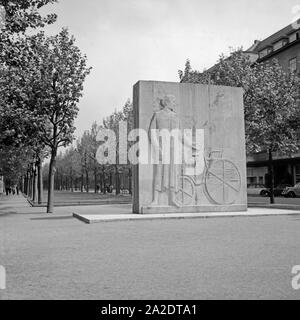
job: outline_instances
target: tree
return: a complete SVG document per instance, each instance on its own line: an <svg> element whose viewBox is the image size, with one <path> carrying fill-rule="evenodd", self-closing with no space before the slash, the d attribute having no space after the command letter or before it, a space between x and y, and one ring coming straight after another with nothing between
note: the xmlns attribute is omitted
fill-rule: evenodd
<svg viewBox="0 0 300 320"><path fill-rule="evenodd" d="M128 170L129 191L131 195L132 191L131 179L132 175L132 169L131 165L124 165L119 163L119 124L121 120L127 123L127 127L128 133L134 128L134 120L132 103L128 99L122 110L116 111L110 116L103 120L103 128L110 129L114 131L117 138L116 156L117 156L116 160L116 164L110 167L110 171L114 171L116 190L116 195L120 194L121 186L121 179L120 174ZM130 142L128 147L131 146Z"/></svg>
<svg viewBox="0 0 300 320"><path fill-rule="evenodd" d="M1 114L0 125L0 151L2 146L9 146L12 148L23 149L30 148L34 155L31 160L36 163L31 165L30 174L30 185L32 185L28 194L34 202L42 203L42 184L41 173L42 161L45 150L45 145L41 139L40 128L38 124L41 120L40 116L35 111L35 106L39 97L37 87L33 84L36 79L38 70L36 70L35 61L31 61L31 57L32 51L29 44L31 42L30 37L19 39L18 45L23 44L23 49L18 58L18 64L6 63L1 64L0 70L2 75L1 78L0 91L2 98L0 105Z"/></svg>
<svg viewBox="0 0 300 320"><path fill-rule="evenodd" d="M46 37L42 31L31 39L34 50L31 60L35 62L35 78L32 84L34 88L36 101L33 112L37 120L36 124L41 132L41 138L43 142L50 150L50 155L48 195L47 213L53 213L54 193L54 180L56 160L58 148L62 146L65 147L73 141L75 128L74 121L78 114L78 103L82 94L84 80L91 70L87 66L87 61L86 56L82 55L79 48L75 45L75 41L74 37L70 36L67 29L63 29L59 34L51 37Z"/></svg>
<svg viewBox="0 0 300 320"><path fill-rule="evenodd" d="M2 29L1 33L6 32L10 34L17 33L23 33L29 28L39 28L43 27L47 24L51 24L55 22L57 18L56 14L50 14L44 17L39 13L39 10L46 5L55 3L58 1L56 0L0 0L0 4L5 10L6 15L4 28Z"/></svg>
<svg viewBox="0 0 300 320"><path fill-rule="evenodd" d="M94 175L94 192L97 193L98 191L98 168L99 166L97 161L96 158L97 151L99 146L99 142L97 140L97 136L100 128L99 127L96 121L92 125L90 132L90 141L91 145L90 148L92 163L92 167Z"/></svg>
<svg viewBox="0 0 300 320"><path fill-rule="evenodd" d="M86 130L80 140L77 144L77 149L80 155L81 161L82 171L82 175L83 173L85 174L85 178L86 184L85 184L87 194L89 191L90 183L90 179L89 172L91 171L93 164L94 160L92 157L92 152L93 152L92 148L92 144L93 142L91 134L89 130ZM83 185L83 180L82 183Z"/></svg>
<svg viewBox="0 0 300 320"><path fill-rule="evenodd" d="M19 166L17 161L12 162L6 159L7 163L1 165L6 167L4 173L10 181L16 182L17 179L21 179L19 169L22 168L24 174L34 157L30 154L35 154L40 163L42 158L37 154L37 150L42 151L43 147L39 138L39 132L31 107L35 102L31 84L33 74L28 70L33 70L31 60L32 54L31 37L26 34L27 29L41 28L56 21L56 14L51 14L46 16L42 16L39 11L43 7L48 4L58 2L55 0L0 0L0 6L5 9L5 24L1 25L0 40L0 93L1 97L0 104L0 155L4 157L8 154L13 158L20 157L23 162L24 166ZM39 190L38 197L41 202L41 189ZM41 184L37 183L40 189ZM23 154L27 154L26 158Z"/></svg>
<svg viewBox="0 0 300 320"><path fill-rule="evenodd" d="M299 150L299 134L298 125L300 120L299 115L298 90L300 84L299 77L295 74L285 73L282 68L276 60L269 63L257 65L253 70L253 77L250 78L249 85L249 89L256 94L251 99L247 110L247 136L249 143L249 149L253 152L258 152L267 150L269 156L270 198L272 203L274 203L274 180L273 157L274 153L290 154Z"/></svg>
<svg viewBox="0 0 300 320"><path fill-rule="evenodd" d="M182 78L182 82L188 82L242 87L244 90L245 120L247 149L248 153L255 152L267 151L269 155L269 159L270 193L270 201L274 204L274 185L273 154L277 152L288 154L299 150L299 133L298 129L299 117L299 110L298 91L300 80L297 74L288 73L284 72L276 59L268 63L260 64L251 62L250 58L239 49L228 58L221 56L219 62L211 72L200 73L196 71L192 71Z"/></svg>
<svg viewBox="0 0 300 320"><path fill-rule="evenodd" d="M30 149L23 149L12 147L3 147L0 153L0 172L3 172L5 175L5 185L10 186L18 185L23 174L27 169L28 165L32 160L33 155Z"/></svg>

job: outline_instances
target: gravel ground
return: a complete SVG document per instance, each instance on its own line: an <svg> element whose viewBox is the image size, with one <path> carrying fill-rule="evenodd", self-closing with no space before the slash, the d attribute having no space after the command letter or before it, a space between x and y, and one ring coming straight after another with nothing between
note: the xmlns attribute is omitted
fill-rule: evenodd
<svg viewBox="0 0 300 320"><path fill-rule="evenodd" d="M223 218L211 219L119 222L87 225L71 217L72 208L59 208L54 215L47 215L38 208L29 207L24 197L0 197L0 264L6 267L7 275L7 289L0 292L0 299L300 299L300 291L294 291L291 286L292 275L291 270L294 265L300 265L300 218L296 216L240 218ZM115 206L116 211L129 210L121 206ZM106 210L100 206L98 210Z"/></svg>

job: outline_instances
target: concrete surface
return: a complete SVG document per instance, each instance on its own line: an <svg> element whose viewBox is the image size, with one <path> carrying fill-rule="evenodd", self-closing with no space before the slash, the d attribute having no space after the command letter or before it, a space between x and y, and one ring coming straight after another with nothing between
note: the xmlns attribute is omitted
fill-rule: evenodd
<svg viewBox="0 0 300 320"><path fill-rule="evenodd" d="M99 208L98 214L83 214L73 213L73 217L74 217L84 222L89 224L103 222L130 221L146 220L179 219L219 218L221 217L225 218L242 217L269 216L291 215L300 216L300 210L291 210L263 208L249 208L247 212L242 211L240 212L223 212L201 213L187 213L165 214L144 214L146 215L128 213L118 214L118 210L117 208L114 210L113 206L110 206L111 214L105 214L104 211Z"/></svg>
<svg viewBox="0 0 300 320"><path fill-rule="evenodd" d="M191 299L300 299L300 291L293 290L291 283L293 276L291 272L294 265L300 265L300 216L237 217L233 218L136 221L85 225L72 217L73 208L59 208L54 215L47 215L39 208L32 208L21 198L0 198L0 264L6 267L7 275L7 289L0 292L0 299ZM120 212L126 212L126 208L120 207Z"/></svg>

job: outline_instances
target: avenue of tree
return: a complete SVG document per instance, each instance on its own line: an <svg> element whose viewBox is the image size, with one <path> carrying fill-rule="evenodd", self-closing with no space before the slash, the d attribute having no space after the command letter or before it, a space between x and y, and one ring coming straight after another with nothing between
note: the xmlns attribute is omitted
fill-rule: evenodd
<svg viewBox="0 0 300 320"><path fill-rule="evenodd" d="M0 92L1 96L0 107L0 151L1 171L5 178L6 184L18 184L26 171L26 176L22 184L22 189L36 201L42 202L42 176L41 172L42 162L45 157L50 157L47 213L53 212L54 180L57 152L60 147L65 147L72 143L75 129L74 122L78 113L78 103L82 94L84 81L90 70L87 66L87 59L75 44L75 40L65 28L56 35L52 36L46 36L42 29L46 24L54 23L57 15L53 14L44 17L39 14L39 9L48 4L56 2L56 0L18 0L10 1L0 0L0 5L5 8L6 16L5 24L0 33Z"/></svg>
<svg viewBox="0 0 300 320"><path fill-rule="evenodd" d="M93 123L90 130L86 130L80 138L69 148L58 155L56 165L55 190L63 190L87 192L104 193L111 192L112 186L115 190L115 194L119 195L125 188L131 195L132 191L132 170L131 165L101 165L97 162L96 157L97 151L100 144L97 140L97 135L100 129L110 129L115 131L118 136L119 121L126 121L128 125L128 133L133 129L133 110L131 102L128 100L121 111L117 111L103 120L102 124ZM44 175L44 182L48 181L48 175ZM48 165L46 164L43 172L47 172Z"/></svg>

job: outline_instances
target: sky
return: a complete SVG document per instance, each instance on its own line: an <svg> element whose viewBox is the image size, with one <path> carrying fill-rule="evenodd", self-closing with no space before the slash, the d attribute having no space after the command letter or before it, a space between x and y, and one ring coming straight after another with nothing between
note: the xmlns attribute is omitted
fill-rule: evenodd
<svg viewBox="0 0 300 320"><path fill-rule="evenodd" d="M48 5L43 12L54 12L58 14L58 19L56 23L46 28L46 32L50 34L58 33L62 27L68 27L70 31L76 38L76 43L83 53L87 55L89 65L93 68L85 83L83 95L79 105L80 111L76 124L77 130L75 136L79 137L85 130L89 129L94 121L101 123L102 119L111 114L115 109L120 110L128 99L132 99L132 87L138 80L150 80L179 82L178 70L184 69L185 62L189 57L193 69L202 70L214 65L221 53L229 54L229 48L242 47L246 49L250 47L256 39L261 40L291 23L299 10L293 13L293 8L300 4L300 0L264 0L260 1L248 0L98 0L60 0L58 4Z"/></svg>

